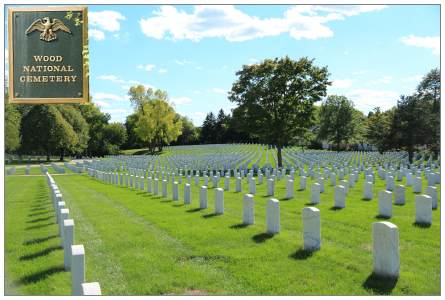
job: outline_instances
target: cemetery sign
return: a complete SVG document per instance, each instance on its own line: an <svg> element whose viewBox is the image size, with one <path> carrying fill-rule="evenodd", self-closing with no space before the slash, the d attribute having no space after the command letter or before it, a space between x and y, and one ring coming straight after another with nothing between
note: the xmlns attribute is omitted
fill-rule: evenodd
<svg viewBox="0 0 445 300"><path fill-rule="evenodd" d="M9 102L34 104L47 103L85 103L89 101L88 67L88 39L87 7L68 7L56 6L52 7L24 8L25 7L9 8L8 15L9 70Z"/></svg>

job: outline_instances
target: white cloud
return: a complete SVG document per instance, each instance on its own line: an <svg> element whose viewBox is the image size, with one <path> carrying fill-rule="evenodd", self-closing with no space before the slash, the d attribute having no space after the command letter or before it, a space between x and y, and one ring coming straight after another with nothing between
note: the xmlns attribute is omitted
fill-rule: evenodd
<svg viewBox="0 0 445 300"><path fill-rule="evenodd" d="M419 74L417 74L412 76L411 76L404 79L402 80L405 82L420 82L422 80L423 76Z"/></svg>
<svg viewBox="0 0 445 300"><path fill-rule="evenodd" d="M93 102L97 102L94 100L106 100L119 101L123 101L128 100L128 96L120 96L115 94L98 92L93 94Z"/></svg>
<svg viewBox="0 0 445 300"><path fill-rule="evenodd" d="M366 114L370 111L372 111L375 107L379 107L383 110L387 110L394 106L399 98L399 94L393 91L378 90L366 89L357 89L346 93L346 97L347 97L354 102L356 108Z"/></svg>
<svg viewBox="0 0 445 300"><path fill-rule="evenodd" d="M139 69L143 69L149 72L153 70L155 67L156 66L152 64L148 64L144 65L141 64L136 67Z"/></svg>
<svg viewBox="0 0 445 300"><path fill-rule="evenodd" d="M149 88L156 89L154 86L146 83L140 83L139 81L133 80L124 80L120 78L115 75L109 74L111 75L101 75L96 78L102 80L110 81L117 84L120 84L121 88L125 90L129 90L131 86L138 85L142 85L146 88Z"/></svg>
<svg viewBox="0 0 445 300"><path fill-rule="evenodd" d="M127 18L120 13L116 11L106 10L105 11L93 12L88 12L88 20L90 25L97 27L103 30L111 32L115 32L120 30L120 20L124 20Z"/></svg>
<svg viewBox="0 0 445 300"><path fill-rule="evenodd" d="M176 105L187 105L192 103L192 99L191 99L187 97L179 97L175 98L171 98L171 102L175 104Z"/></svg>
<svg viewBox="0 0 445 300"><path fill-rule="evenodd" d="M339 89L348 88L352 86L352 82L354 82L350 79L337 79L332 81L332 86L331 84L330 88L337 88Z"/></svg>
<svg viewBox="0 0 445 300"><path fill-rule="evenodd" d="M167 69L161 68L158 70L158 73L163 74L167 73Z"/></svg>
<svg viewBox="0 0 445 300"><path fill-rule="evenodd" d="M438 36L426 36L422 37L420 36L411 35L400 38L401 42L409 46L432 49L433 54L438 55L440 54L440 37Z"/></svg>
<svg viewBox="0 0 445 300"><path fill-rule="evenodd" d="M214 88L211 90L215 93L220 94L227 95L227 90L220 88Z"/></svg>
<svg viewBox="0 0 445 300"><path fill-rule="evenodd" d="M89 29L88 32L89 38L91 38L95 40L100 41L105 39L105 35L103 31L97 29L91 28L93 29Z"/></svg>
<svg viewBox="0 0 445 300"><path fill-rule="evenodd" d="M285 33L296 39L314 39L332 37L334 32L324 24L334 20L340 20L362 13L380 10L386 7L382 5L303 5L295 6L285 11L281 18L262 18L249 15L231 5L196 5L192 13L188 13L173 6L166 5L152 12L154 16L140 19L139 24L144 35L157 39L164 39L181 40L186 39L194 41L198 41L204 38L223 38L229 41L243 41L270 36L275 36Z"/></svg>
<svg viewBox="0 0 445 300"><path fill-rule="evenodd" d="M369 82L372 84L387 84L391 83L393 78L392 76L386 76L388 75L384 76L383 77L376 80L373 80Z"/></svg>
<svg viewBox="0 0 445 300"><path fill-rule="evenodd" d="M110 103L103 101L98 100L94 100L94 97L93 99L93 103L98 106L101 107L110 107L111 105Z"/></svg>
<svg viewBox="0 0 445 300"><path fill-rule="evenodd" d="M97 79L111 81L115 83L125 83L125 81L121 79L120 79L115 75L101 75L97 77Z"/></svg>
<svg viewBox="0 0 445 300"><path fill-rule="evenodd" d="M361 75L365 74L369 72L368 70L360 70L352 72L352 75Z"/></svg>
<svg viewBox="0 0 445 300"><path fill-rule="evenodd" d="M174 62L179 65L183 66L187 64L192 64L192 62L184 59L182 60L175 60Z"/></svg>

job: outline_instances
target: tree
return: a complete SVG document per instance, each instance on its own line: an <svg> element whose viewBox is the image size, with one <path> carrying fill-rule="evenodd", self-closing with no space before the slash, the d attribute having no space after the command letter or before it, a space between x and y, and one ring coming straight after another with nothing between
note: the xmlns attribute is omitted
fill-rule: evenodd
<svg viewBox="0 0 445 300"><path fill-rule="evenodd" d="M7 153L12 152L16 150L20 147L20 131L21 115L14 105L6 103L5 106L5 146L5 152Z"/></svg>
<svg viewBox="0 0 445 300"><path fill-rule="evenodd" d="M413 154L416 148L420 145L425 145L429 139L428 135L430 134L428 126L427 127L428 118L425 114L425 108L421 100L415 95L411 96L401 96L394 113L394 117L392 119L391 130L389 138L392 143L393 148L406 150L409 155L409 161L412 162Z"/></svg>
<svg viewBox="0 0 445 300"><path fill-rule="evenodd" d="M209 144L214 143L216 142L215 133L216 124L216 120L214 115L212 111L206 115L201 128L201 142L205 144Z"/></svg>
<svg viewBox="0 0 445 300"><path fill-rule="evenodd" d="M326 95L326 89L329 84L327 67L318 67L313 64L313 60L302 58L295 62L287 56L283 58L267 59L259 64L249 65L244 65L242 69L236 73L238 77L229 94L229 99L239 105L238 113L242 115L243 124L241 129L269 144L275 144L277 148L278 167L282 167L282 147L286 145L292 137L300 133L311 125L311 116L314 104Z"/></svg>
<svg viewBox="0 0 445 300"><path fill-rule="evenodd" d="M394 110L390 110L385 112L381 112L379 106L373 110L375 111L369 113L367 120L367 124L365 132L365 138L367 139L368 143L373 145L377 148L380 153L382 153L390 148L391 143L389 138L391 130L391 126Z"/></svg>
<svg viewBox="0 0 445 300"><path fill-rule="evenodd" d="M440 148L440 77L440 70L436 68L432 70L425 76L417 87L416 96L420 100L419 104L424 108L423 114L426 118L426 125L428 133L426 143L432 151L436 154L439 152Z"/></svg>
<svg viewBox="0 0 445 300"><path fill-rule="evenodd" d="M216 140L215 142L219 144L220 143L225 143L226 134L228 126L228 116L225 114L223 109L220 109L217 116L214 131L214 135Z"/></svg>
<svg viewBox="0 0 445 300"><path fill-rule="evenodd" d="M182 116L178 115L178 118L180 118L182 125L181 134L177 139L174 144L179 145L188 145L197 144L199 141L199 134L197 128L196 128L191 120L185 116Z"/></svg>
<svg viewBox="0 0 445 300"><path fill-rule="evenodd" d="M90 140L89 138L86 151L87 155L92 156L101 156L107 154L107 151L105 141L104 131L107 124L110 119L110 115L106 113L102 113L98 107L94 105L80 105L79 108L82 115L88 124L89 128L89 132Z"/></svg>
<svg viewBox="0 0 445 300"><path fill-rule="evenodd" d="M347 144L354 132L354 126L353 122L354 112L353 103L343 96L330 95L322 104L320 110L320 124L319 137L335 144L338 152L343 141L346 145Z"/></svg>
<svg viewBox="0 0 445 300"><path fill-rule="evenodd" d="M138 148L143 147L142 141L140 140L138 136L135 132L136 125L138 116L136 112L132 114L131 114L126 117L125 126L127 134L127 138L126 143L122 146L126 149Z"/></svg>
<svg viewBox="0 0 445 300"><path fill-rule="evenodd" d="M65 105L56 105L55 107L59 110L63 117L71 126L76 135L75 143L69 144L69 148L65 149L60 148L60 161L63 161L64 157L65 151L80 156L87 149L89 138L90 140L89 131L89 127L86 121L82 115L79 109L79 105L63 104Z"/></svg>
<svg viewBox="0 0 445 300"><path fill-rule="evenodd" d="M138 117L136 124L135 132L141 140L147 144L149 152L153 154L157 146L158 151L162 151L163 146L168 144L176 139L181 134L182 124L181 120L177 118L175 111L169 103L163 99L153 99L143 104L138 110Z"/></svg>
<svg viewBox="0 0 445 300"><path fill-rule="evenodd" d="M105 146L107 150L107 152L111 154L115 154L119 153L119 151L120 147L124 144L127 138L127 134L125 126L122 123L116 122L112 123L105 126L104 131L104 136Z"/></svg>
<svg viewBox="0 0 445 300"><path fill-rule="evenodd" d="M143 111L145 105L152 101L157 100L162 100L168 103L168 96L166 92L161 90L154 90L151 88L146 88L142 85L138 85L130 88L128 94L130 98L130 101L137 111Z"/></svg>
<svg viewBox="0 0 445 300"><path fill-rule="evenodd" d="M22 146L25 151L34 152L44 152L47 156L48 162L51 154L62 153L60 152L66 149L72 150L74 145L78 144L78 137L69 122L65 119L60 111L53 105L34 105L27 115L23 117L21 130L23 143Z"/></svg>

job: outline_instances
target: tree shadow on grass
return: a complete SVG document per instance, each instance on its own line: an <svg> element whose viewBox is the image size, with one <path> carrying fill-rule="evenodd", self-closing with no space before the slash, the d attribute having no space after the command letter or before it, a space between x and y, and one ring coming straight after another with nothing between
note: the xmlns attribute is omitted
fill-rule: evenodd
<svg viewBox="0 0 445 300"><path fill-rule="evenodd" d="M24 255L19 258L20 261L24 261L31 260L44 256L46 256L51 253L55 251L63 249L60 245L58 246L52 246L37 252L28 255Z"/></svg>
<svg viewBox="0 0 445 300"><path fill-rule="evenodd" d="M202 208L194 208L192 209L186 210L186 212L190 213L197 212L203 210Z"/></svg>
<svg viewBox="0 0 445 300"><path fill-rule="evenodd" d="M390 294L396 285L399 278L395 277L380 276L374 273L368 276L368 277L362 285L365 289L374 291L373 292L373 293L381 295L386 295Z"/></svg>
<svg viewBox="0 0 445 300"><path fill-rule="evenodd" d="M204 215L201 217L206 218L210 218L222 215L223 214L211 213L209 214Z"/></svg>
<svg viewBox="0 0 445 300"><path fill-rule="evenodd" d="M16 285L26 285L37 282L43 280L52 275L58 273L63 272L65 271L63 266L55 266L32 274L21 277L16 281L15 282Z"/></svg>
<svg viewBox="0 0 445 300"><path fill-rule="evenodd" d="M290 258L298 260L305 260L309 258L313 255L315 251L308 250L302 249L304 248L300 248L290 255L289 256Z"/></svg>
<svg viewBox="0 0 445 300"><path fill-rule="evenodd" d="M432 227L431 226L431 224L429 223L424 223L414 222L411 224L415 227L421 228L423 229Z"/></svg>
<svg viewBox="0 0 445 300"><path fill-rule="evenodd" d="M36 244L40 243L45 242L51 239L56 238L59 236L57 235L53 235L42 238L36 238L23 242L23 245L29 245Z"/></svg>
<svg viewBox="0 0 445 300"><path fill-rule="evenodd" d="M38 229L53 225L54 224L56 223L52 222L51 223L47 223L43 224L30 226L25 228L25 230L29 230Z"/></svg>
<svg viewBox="0 0 445 300"><path fill-rule="evenodd" d="M269 239L270 239L275 235L270 233L264 232L266 233L263 233L257 234L252 237L252 240L256 243L263 243Z"/></svg>
<svg viewBox="0 0 445 300"><path fill-rule="evenodd" d="M364 198L364 197L360 199L363 201L368 202L372 200L373 199Z"/></svg>
<svg viewBox="0 0 445 300"><path fill-rule="evenodd" d="M229 228L234 229L240 229L245 228L249 226L249 224L248 224L238 223L240 224L236 224L229 226Z"/></svg>
<svg viewBox="0 0 445 300"><path fill-rule="evenodd" d="M387 220L392 218L388 216L384 216L379 214L380 215L376 215L375 218L376 219L383 220Z"/></svg>
<svg viewBox="0 0 445 300"><path fill-rule="evenodd" d="M46 221L54 217L55 216L49 216L47 217L43 217L27 221L26 223L30 224L31 223L35 223L43 221Z"/></svg>

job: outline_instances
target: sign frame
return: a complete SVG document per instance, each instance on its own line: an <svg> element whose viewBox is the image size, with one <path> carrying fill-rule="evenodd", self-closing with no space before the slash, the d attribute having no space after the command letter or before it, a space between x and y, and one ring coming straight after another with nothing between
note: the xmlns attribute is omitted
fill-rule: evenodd
<svg viewBox="0 0 445 300"><path fill-rule="evenodd" d="M82 52L88 44L88 6L48 6L46 7L12 7L8 8L8 46L9 80L8 85L9 97L8 102L15 104L58 104L75 103L86 104L90 103L89 90L88 58L83 55L82 62L82 75L83 79L82 88L82 97L76 98L69 97L65 98L61 97L53 98L18 98L13 94L14 88L14 59L12 17L14 12L27 12L31 11L42 12L63 11L82 12Z"/></svg>

